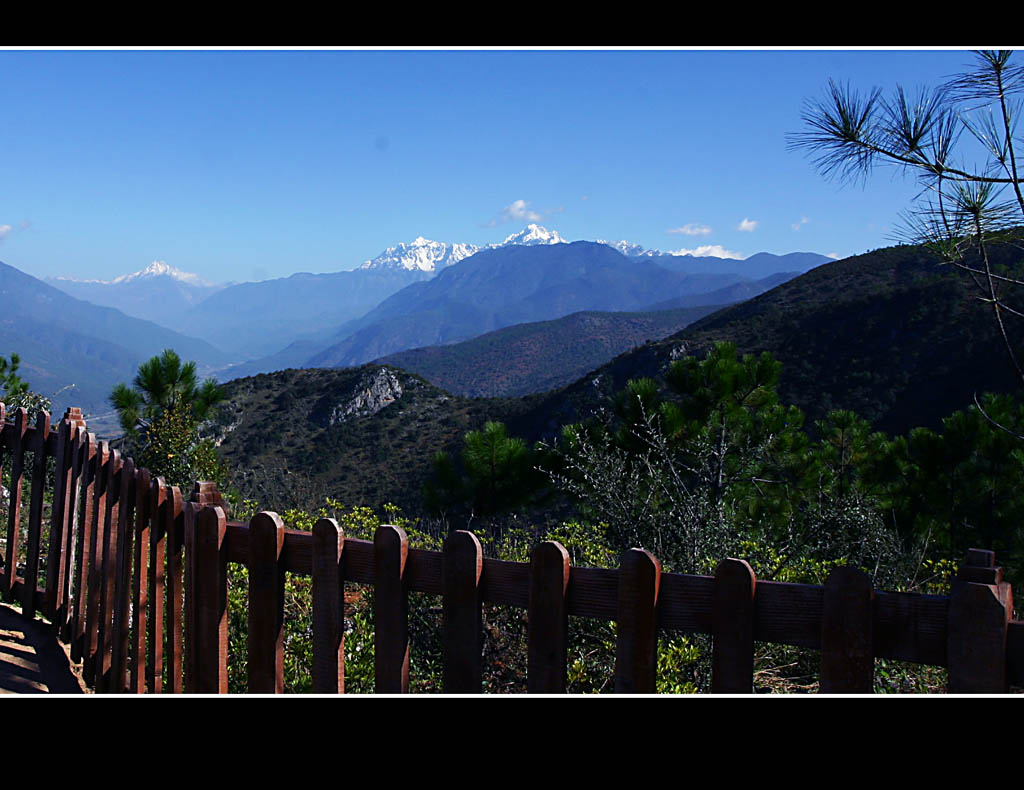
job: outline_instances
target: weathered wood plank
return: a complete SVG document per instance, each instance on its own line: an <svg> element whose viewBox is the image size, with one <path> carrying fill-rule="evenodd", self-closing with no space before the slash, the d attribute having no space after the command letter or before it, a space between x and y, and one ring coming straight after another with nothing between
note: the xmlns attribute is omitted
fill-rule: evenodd
<svg viewBox="0 0 1024 790"><path fill-rule="evenodd" d="M657 607L661 573L660 562L647 550L634 548L623 554L618 572L619 587L618 591L616 652L614 688L617 694L654 694L656 687L657 643Z"/></svg>
<svg viewBox="0 0 1024 790"><path fill-rule="evenodd" d="M949 693L966 694L984 693L991 694L1005 693L1008 688L1006 668L1006 649L1009 614L1000 597L997 586L977 583L965 583L950 596L948 650L949 672L948 689Z"/></svg>
<svg viewBox="0 0 1024 790"><path fill-rule="evenodd" d="M130 501L129 488L134 477L134 467L131 458L123 459L119 450L112 450L112 466L111 483L106 503L107 513L102 555L102 572L97 641L96 688L99 693L116 693L111 676L113 653L113 639L115 596L117 589L118 555L119 540L122 530L131 523L125 518L124 506Z"/></svg>
<svg viewBox="0 0 1024 790"><path fill-rule="evenodd" d="M573 568L567 595L570 615L610 621L618 617L619 570L615 569L589 568Z"/></svg>
<svg viewBox="0 0 1024 790"><path fill-rule="evenodd" d="M712 693L751 693L753 685L753 669L756 578L748 563L742 560L730 558L720 562L716 570L713 608Z"/></svg>
<svg viewBox="0 0 1024 790"><path fill-rule="evenodd" d="M870 578L862 571L852 566L836 567L829 575L824 586L820 683L820 692L833 694L848 693L868 694L872 692L874 664L873 647L873 611L874 589Z"/></svg>
<svg viewBox="0 0 1024 790"><path fill-rule="evenodd" d="M947 666L947 629L949 598L945 596L876 591L875 596L874 639L874 653L877 657L943 666Z"/></svg>
<svg viewBox="0 0 1024 790"><path fill-rule="evenodd" d="M70 407L66 410L64 418L71 423L70 460L71 471L68 485L67 510L65 516L64 545L62 565L62 586L58 611L54 624L59 640L69 645L72 639L74 599L73 590L80 536L79 525L81 518L82 481L88 459L83 447L87 440L87 427L80 408Z"/></svg>
<svg viewBox="0 0 1024 790"><path fill-rule="evenodd" d="M55 634L61 634L61 617L65 607L65 589L68 541L73 497L71 492L73 465L73 445L77 427L65 416L57 426L57 444L55 452L55 469L53 498L47 554L47 574L46 579L47 607L45 614L53 625Z"/></svg>
<svg viewBox="0 0 1024 790"><path fill-rule="evenodd" d="M375 552L374 622L375 626L375 689L376 693L397 694L408 693L409 680L408 593L405 583L405 576L408 554L408 540L405 532L399 527L384 525L376 530L374 542Z"/></svg>
<svg viewBox="0 0 1024 790"><path fill-rule="evenodd" d="M110 510L109 500L112 495L114 456L107 441L100 441L96 456L98 467L94 493L94 509L93 527L90 538L87 597L86 604L86 622L83 661L83 678L88 685L95 686L100 605L103 588L103 560L107 526L109 522Z"/></svg>
<svg viewBox="0 0 1024 790"><path fill-rule="evenodd" d="M1012 621L1008 624L1007 643L1007 679L1009 684L1018 687L1024 687L1024 621Z"/></svg>
<svg viewBox="0 0 1024 790"><path fill-rule="evenodd" d="M662 573L659 594L659 628L689 632L711 633L713 624L712 613L715 577Z"/></svg>
<svg viewBox="0 0 1024 790"><path fill-rule="evenodd" d="M46 441L50 434L51 421L50 414L44 410L40 410L37 416L36 430L31 447L33 452L33 460L31 480L31 489L25 570L24 575L25 586L21 603L23 616L33 620L35 614L35 595L38 581L40 550L42 542L43 508L46 479Z"/></svg>
<svg viewBox="0 0 1024 790"><path fill-rule="evenodd" d="M482 600L495 604L511 606L526 610L529 606L530 574L530 564L521 562L511 562L485 558L481 584L481 594Z"/></svg>
<svg viewBox="0 0 1024 790"><path fill-rule="evenodd" d="M780 582L758 581L754 617L754 639L761 641L775 642L816 649L821 648L821 620L824 591L823 586Z"/></svg>
<svg viewBox="0 0 1024 790"><path fill-rule="evenodd" d="M114 600L114 618L111 628L111 665L109 689L112 694L124 694L128 689L128 650L131 604L131 593L132 559L134 548L136 521L139 510L137 502L140 489L144 493L139 476L135 469L135 461L125 457L121 472L121 491L118 510L118 530L114 556L114 583L112 592Z"/></svg>
<svg viewBox="0 0 1024 790"><path fill-rule="evenodd" d="M128 655L129 649L130 605L132 590L132 563L139 494L139 475L131 458L125 458L121 474L121 491L119 505L119 527L115 547L113 587L112 591L113 607L113 616L111 632L111 666L108 687L110 693L124 693L128 686ZM145 488L148 489L148 474Z"/></svg>
<svg viewBox="0 0 1024 790"><path fill-rule="evenodd" d="M166 618L167 683L166 691L173 694L181 694L184 689L184 651L183 622L184 618L183 587L184 562L183 555L186 511L191 510L191 505L184 501L180 489L175 485L168 489L164 521L166 549Z"/></svg>
<svg viewBox="0 0 1024 790"><path fill-rule="evenodd" d="M189 562L189 566L194 566L195 628L187 634L193 643L195 657L194 674L187 677L189 692L213 694L222 694L228 691L227 659L228 653L227 584L226 519L222 507L205 506L199 513L195 529L195 562Z"/></svg>
<svg viewBox="0 0 1024 790"><path fill-rule="evenodd" d="M72 620L68 629L68 639L70 643L72 660L77 663L82 661L86 648L86 638L89 578L95 527L95 493L97 476L100 466L97 460L98 445L94 434L86 433L81 444L79 461L81 469L81 515L75 529L75 554L72 584Z"/></svg>
<svg viewBox="0 0 1024 790"><path fill-rule="evenodd" d="M5 572L5 586L3 591L8 601L15 601L14 585L18 577L17 566L21 530L20 526L22 497L22 484L24 476L24 454L27 447L28 419L27 410L23 407L16 410L14 420L13 430L9 431L9 449L12 455L8 511L7 539L4 568Z"/></svg>
<svg viewBox="0 0 1024 790"><path fill-rule="evenodd" d="M161 693L163 689L165 596L166 582L166 556L168 511L173 507L173 502L169 501L169 492L163 477L158 477L152 481L150 498L151 518L148 579L150 611L147 622L148 628L149 653L146 665L146 678L147 688L150 693Z"/></svg>
<svg viewBox="0 0 1024 790"><path fill-rule="evenodd" d="M443 556L441 552L410 547L405 570L406 586L408 591L439 595L443 594L443 581L442 576Z"/></svg>
<svg viewBox="0 0 1024 790"><path fill-rule="evenodd" d="M183 503L184 584L183 586L182 629L186 638L182 655L184 667L184 688L187 693L197 693L197 668L195 652L198 648L197 625L197 610L198 598L195 588L195 581L198 568L196 564L198 550L196 545L198 525L198 515L202 506L190 501Z"/></svg>
<svg viewBox="0 0 1024 790"><path fill-rule="evenodd" d="M443 687L446 694L477 694L482 692L482 614L480 594L480 580L483 569L482 549L477 537L470 532L460 530L449 535L444 544L442 571L444 595L442 611L443 621Z"/></svg>
<svg viewBox="0 0 1024 790"><path fill-rule="evenodd" d="M284 525L277 513L266 511L255 514L250 522L248 614L248 693L275 694L284 693L284 630L283 624L285 572L281 557L284 544Z"/></svg>
<svg viewBox="0 0 1024 790"><path fill-rule="evenodd" d="M72 620L74 604L73 594L75 566L78 550L82 475L84 470L82 449L86 436L84 422L71 421L70 468L67 496L66 511L63 517L64 525L63 544L61 564L61 578L60 601L56 608L56 615L53 621L55 632L59 640L68 645L71 640Z"/></svg>
<svg viewBox="0 0 1024 790"><path fill-rule="evenodd" d="M568 608L566 595L570 579L570 562L568 552L558 542L546 541L532 550L529 571L528 630L527 645L528 660L527 675L527 693L561 694L567 691Z"/></svg>
<svg viewBox="0 0 1024 790"><path fill-rule="evenodd" d="M146 651L147 619L149 607L149 556L153 518L153 509L151 499L155 494L148 469L141 469L136 478L135 533L132 543L134 547L130 562L132 571L131 582L131 612L132 618L129 644L126 653L130 658L131 671L128 689L133 693L145 693L147 685ZM125 638L129 638L128 611L124 611L123 625Z"/></svg>
<svg viewBox="0 0 1024 790"><path fill-rule="evenodd" d="M336 520L324 518L317 521L313 529L313 559L312 586L313 608L313 689L315 693L325 694L344 693L345 660L344 651L344 592L343 555L345 548L345 538Z"/></svg>

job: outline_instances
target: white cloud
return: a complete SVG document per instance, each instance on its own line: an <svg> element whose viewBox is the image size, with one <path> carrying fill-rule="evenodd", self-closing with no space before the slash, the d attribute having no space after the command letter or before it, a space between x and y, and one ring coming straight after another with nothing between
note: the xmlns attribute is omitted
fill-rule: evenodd
<svg viewBox="0 0 1024 790"><path fill-rule="evenodd" d="M684 234L690 236L707 235L712 232L712 227L698 223L689 223L680 227L667 230L667 233L674 234Z"/></svg>
<svg viewBox="0 0 1024 790"><path fill-rule="evenodd" d="M827 254L826 253L826 257L834 259L839 259L840 255L835 252L831 252Z"/></svg>
<svg viewBox="0 0 1024 790"><path fill-rule="evenodd" d="M8 224L3 224L5 225L0 225L0 240L2 240L13 230L12 226Z"/></svg>
<svg viewBox="0 0 1024 790"><path fill-rule="evenodd" d="M736 226L736 230L743 232L753 232L757 228L759 221L752 220L745 218Z"/></svg>
<svg viewBox="0 0 1024 790"><path fill-rule="evenodd" d="M694 249L682 249L674 251L670 254L677 255L710 256L723 258L743 260L746 256L738 252L728 250L720 245L702 245Z"/></svg>
<svg viewBox="0 0 1024 790"><path fill-rule="evenodd" d="M799 231L802 226L809 223L811 221L804 215L799 221L791 225L792 229L795 231Z"/></svg>
<svg viewBox="0 0 1024 790"><path fill-rule="evenodd" d="M513 201L510 205L503 208L499 215L488 223L488 227L492 227L512 221L520 221L537 222L543 219L542 215L528 208L530 204L526 201L521 199Z"/></svg>

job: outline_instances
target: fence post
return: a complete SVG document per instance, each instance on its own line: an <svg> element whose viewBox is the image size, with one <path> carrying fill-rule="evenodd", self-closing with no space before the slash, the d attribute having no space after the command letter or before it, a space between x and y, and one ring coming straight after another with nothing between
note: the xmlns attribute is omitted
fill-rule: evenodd
<svg viewBox="0 0 1024 790"><path fill-rule="evenodd" d="M166 546L167 648L168 693L182 694L184 686L184 649L183 626L184 613L183 598L183 580L184 564L183 557L186 510L191 513L192 504L183 501L181 490L176 485L167 489L167 503L164 513L164 523Z"/></svg>
<svg viewBox="0 0 1024 790"><path fill-rule="evenodd" d="M77 427L66 414L57 426L57 439L55 451L55 482L51 512L51 522L47 553L46 598L45 614L53 626L55 635L61 632L60 621L66 602L65 588L67 553L70 543L68 539L72 522L71 518L74 499L71 489L73 485L73 450Z"/></svg>
<svg viewBox="0 0 1024 790"><path fill-rule="evenodd" d="M128 657L130 646L131 603L133 599L133 561L135 550L135 535L139 521L145 518L145 507L149 484L149 470L136 470L132 459L127 457L122 472L122 489L115 565L112 640L112 653L109 689L112 693L124 693L128 688Z"/></svg>
<svg viewBox="0 0 1024 790"><path fill-rule="evenodd" d="M1011 586L1002 580L1002 568L995 565L995 552L970 548L964 566L954 583L949 608L948 635L949 693L1005 693L1008 689L1006 669L1006 645L1008 624L1013 610Z"/></svg>
<svg viewBox="0 0 1024 790"><path fill-rule="evenodd" d="M103 543L101 591L99 610L96 677L95 685L98 692L117 693L111 678L113 658L113 632L115 592L117 586L118 554L121 535L126 526L125 522L130 520L130 511L125 510L131 503L131 485L134 475L134 464L131 458L123 458L119 450L111 450L112 468L109 493L106 503L106 526Z"/></svg>
<svg viewBox="0 0 1024 790"><path fill-rule="evenodd" d="M34 439L32 444L33 458L31 489L24 583L22 591L22 615L29 619L34 619L36 609L35 605L39 560L42 536L42 514L44 502L44 491L46 483L46 442L50 432L51 422L50 414L44 410L40 410L37 416Z"/></svg>
<svg viewBox="0 0 1024 790"><path fill-rule="evenodd" d="M406 534L401 528L385 524L376 530L374 538L375 558L374 620L375 626L375 693L408 694L409 682L408 600L404 576L408 551L408 542Z"/></svg>
<svg viewBox="0 0 1024 790"><path fill-rule="evenodd" d="M8 514L8 522L5 565L4 593L7 600L13 602L15 582L17 578L17 567L18 547L20 539L20 515L22 495L22 481L24 474L24 459L25 443L24 438L28 428L27 410L22 406L16 410L12 436L12 454Z"/></svg>
<svg viewBox="0 0 1024 790"><path fill-rule="evenodd" d="M71 646L71 660L76 663L81 661L86 649L86 633L89 581L93 541L92 536L95 529L95 492L100 462L97 457L97 442L94 434L85 433L80 446L81 514L75 532L74 563L72 573L72 617L67 628L67 638Z"/></svg>
<svg viewBox="0 0 1024 790"><path fill-rule="evenodd" d="M871 693L873 686L874 657L873 652L873 611L874 589L870 578L863 571L851 566L836 567L829 575L824 586L820 688L821 693Z"/></svg>
<svg viewBox="0 0 1024 790"><path fill-rule="evenodd" d="M227 664L228 632L227 611L227 581L226 516L220 507L205 506L198 514L195 532L194 583L192 593L195 597L193 629L188 635L191 644L188 651L195 656L194 675L188 678L190 692L212 694L228 692Z"/></svg>
<svg viewBox="0 0 1024 790"><path fill-rule="evenodd" d="M528 648L527 693L567 693L567 678L568 607L566 597L570 576L570 562L568 553L562 545L554 541L547 541L535 547L531 553L530 572L530 589L528 611Z"/></svg>
<svg viewBox="0 0 1024 790"><path fill-rule="evenodd" d="M312 585L313 607L313 692L318 693L344 693L344 587L343 564L344 535L336 520L322 517L313 527L313 572Z"/></svg>
<svg viewBox="0 0 1024 790"><path fill-rule="evenodd" d="M479 584L483 566L482 547L473 532L459 530L450 534L444 543L442 563L443 615L443 645L444 667L443 688L445 693L479 694L482 690L482 616Z"/></svg>
<svg viewBox="0 0 1024 790"><path fill-rule="evenodd" d="M748 563L740 559L729 558L720 562L716 570L713 604L712 693L752 693L753 679L753 642L756 578Z"/></svg>
<svg viewBox="0 0 1024 790"><path fill-rule="evenodd" d="M255 514L249 523L248 647L248 693L283 693L284 632L283 623L285 572L282 560L284 541L284 525L277 513L266 511Z"/></svg>
<svg viewBox="0 0 1024 790"><path fill-rule="evenodd" d="M194 560L197 554L195 543L199 514L204 507L221 505L222 499L214 483L207 481L195 481L189 500L182 506L182 544L173 556L180 569L182 550L184 554L184 586L181 616L176 622L178 628L185 632L184 640L179 639L178 644L182 646L184 665L184 685L188 693L197 693L193 678L198 671L196 652L199 648L199 641L190 635L197 626L197 611L198 599L193 588L196 576L196 566ZM172 693L180 693L181 689L171 689Z"/></svg>
<svg viewBox="0 0 1024 790"><path fill-rule="evenodd" d="M148 582L148 597L150 609L147 620L147 628L149 648L146 669L146 680L147 688L150 693L161 693L163 683L163 650L165 606L164 600L166 581L166 518L165 511L171 507L166 484L162 476L152 479L150 501L151 517Z"/></svg>
<svg viewBox="0 0 1024 790"><path fill-rule="evenodd" d="M5 404L0 400L0 482L3 478L4 458L5 454L3 451L7 445L7 438L4 433L10 434L10 430L6 424L6 418L7 414ZM6 574L0 584L0 593L6 586ZM5 563L5 573L7 568ZM0 525L1 530L3 525Z"/></svg>
<svg viewBox="0 0 1024 790"><path fill-rule="evenodd" d="M131 582L131 612L132 616L130 648L131 666L130 689L133 693L145 693L147 685L147 665L146 646L150 600L150 586L149 582L151 535L156 523L156 508L154 501L159 492L154 486L148 469L141 469L136 484L136 521L133 553L129 560L130 566L134 569ZM128 634L127 617L124 624L126 637Z"/></svg>
<svg viewBox="0 0 1024 790"><path fill-rule="evenodd" d="M99 441L95 458L96 477L93 495L93 511L92 528L89 537L89 548L88 581L86 593L86 619L84 636L83 675L86 684L95 685L98 636L98 623L103 576L102 571L106 530L108 525L110 509L108 502L113 481L115 461L115 453L110 450L109 441Z"/></svg>
<svg viewBox="0 0 1024 790"><path fill-rule="evenodd" d="M619 573L615 675L615 693L650 694L656 691L657 645L657 604L661 573L660 562L647 550L633 548L625 553L620 563Z"/></svg>

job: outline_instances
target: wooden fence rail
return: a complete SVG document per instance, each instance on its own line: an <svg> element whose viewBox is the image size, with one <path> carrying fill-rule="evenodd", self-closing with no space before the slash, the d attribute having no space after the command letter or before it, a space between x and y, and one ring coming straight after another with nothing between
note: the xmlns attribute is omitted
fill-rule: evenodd
<svg viewBox="0 0 1024 790"><path fill-rule="evenodd" d="M838 567L822 586L757 580L746 561L723 559L713 577L663 573L657 558L641 548L626 552L618 569L571 567L566 549L552 541L535 547L529 564L483 558L479 540L469 531L452 532L440 552L411 548L401 528L382 525L372 541L346 538L334 519L320 519L311 533L285 529L276 513L259 513L248 524L228 521L224 500L213 484L199 481L188 497L86 432L80 410L70 408L55 429L44 412L31 427L24 408L8 418L0 402L0 445L9 459L10 482L0 592L8 601L19 602L26 617L45 615L97 693L225 693L228 688L228 563L244 563L249 569L248 691L279 694L283 689L285 576L289 573L313 577L313 689L320 694L344 692L344 583L374 584L375 689L379 694L409 691L409 593L418 592L443 596L444 692L480 693L482 681L482 604L507 604L527 611L527 688L530 693L565 693L569 615L617 622L614 690L623 694L655 691L658 635L669 630L712 635L712 691L749 694L753 685L754 643L762 640L821 651L820 689L830 693L871 692L875 657L948 667L951 693L1001 693L1024 684L1024 622L1012 621L1012 592L991 552L972 549L949 597L878 591L862 571ZM52 503L45 518L47 481L52 481ZM27 519L22 496L26 482L30 489Z"/></svg>

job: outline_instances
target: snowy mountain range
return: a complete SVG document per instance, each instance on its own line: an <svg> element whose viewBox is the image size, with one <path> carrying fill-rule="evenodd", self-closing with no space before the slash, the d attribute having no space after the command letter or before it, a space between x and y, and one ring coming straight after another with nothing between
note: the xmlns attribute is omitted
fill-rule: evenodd
<svg viewBox="0 0 1024 790"><path fill-rule="evenodd" d="M404 288L436 279L451 268L480 254L561 248L573 246L556 231L532 223L498 242L484 246L436 241L419 236L411 242L394 245L356 268L327 273L300 272L286 277L257 282L212 285L200 275L175 268L164 261L154 261L144 269L107 280L79 280L69 277L48 279L48 283L77 298L102 306L116 307L126 314L201 338L231 355L238 362L269 357L297 340L314 345L327 338L337 343L339 329L362 317ZM590 244L594 255L601 249L612 251L624 265L629 261L640 267L653 264L670 271L691 276L684 288L657 294L663 299L714 290L741 281L754 281L781 272L802 272L828 259L811 253L792 253L783 257L763 253L741 260L650 250L634 243L598 241ZM636 309L645 302L605 304L592 289L624 287L580 281L561 299L575 309ZM516 320L542 320L563 314L555 309ZM579 302L585 292L593 298ZM638 274L621 272L623 278Z"/></svg>
<svg viewBox="0 0 1024 790"><path fill-rule="evenodd" d="M482 247L467 243L450 243L434 241L419 236L410 244L400 243L396 246L388 248L378 256L363 263L358 269L372 270L391 269L417 270L434 273L473 255L484 249L495 249L513 245L522 245L531 246L548 244L567 243L556 231L551 231L535 224L530 224L522 231L509 235L504 241Z"/></svg>

